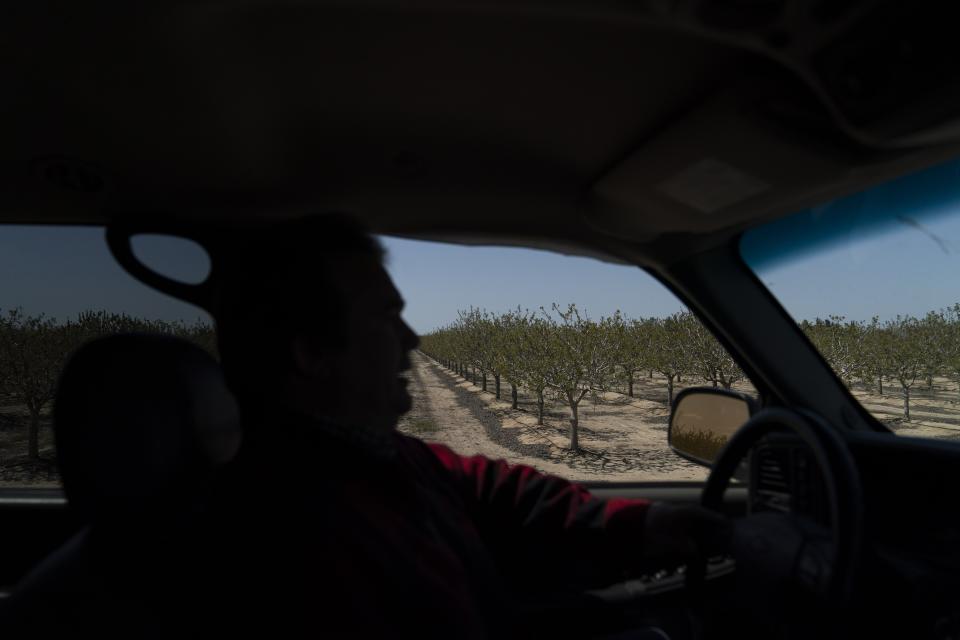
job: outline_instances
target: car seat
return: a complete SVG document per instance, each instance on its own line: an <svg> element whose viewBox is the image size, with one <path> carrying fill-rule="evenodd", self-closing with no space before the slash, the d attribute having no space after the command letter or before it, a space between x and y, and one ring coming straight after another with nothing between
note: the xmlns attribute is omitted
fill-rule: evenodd
<svg viewBox="0 0 960 640"><path fill-rule="evenodd" d="M207 498L216 472L238 452L241 436L239 410L216 361L199 347L173 337L145 335L116 335L95 340L79 349L64 368L54 402L54 427L58 461L68 506L84 524L78 533L21 580L0 613L0 633L7 637L51 637L59 635L138 638L194 635L183 625L196 616L204 598L204 550L210 542L204 538Z"/></svg>

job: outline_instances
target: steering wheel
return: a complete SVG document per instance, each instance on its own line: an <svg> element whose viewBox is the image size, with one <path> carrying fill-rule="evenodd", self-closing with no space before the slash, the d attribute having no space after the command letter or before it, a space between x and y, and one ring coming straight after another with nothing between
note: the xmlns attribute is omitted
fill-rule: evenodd
<svg viewBox="0 0 960 640"><path fill-rule="evenodd" d="M799 517L768 514L749 516L734 523L734 556L738 550L777 573L777 579L795 581L834 605L844 606L853 596L859 560L863 526L862 490L856 464L840 434L816 416L782 408L768 408L758 412L731 438L715 460L701 497L701 505L716 512L721 510L723 495L739 464L762 438L774 432L788 432L798 436L810 451L820 471L829 508L829 534L825 545L816 536L822 528ZM706 559L702 558L687 568L686 585L689 593L699 594L705 578Z"/></svg>

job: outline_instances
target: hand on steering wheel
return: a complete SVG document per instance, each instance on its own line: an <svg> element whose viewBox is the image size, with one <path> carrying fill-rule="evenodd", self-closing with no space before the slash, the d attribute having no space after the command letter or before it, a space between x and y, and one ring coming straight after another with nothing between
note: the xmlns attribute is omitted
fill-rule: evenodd
<svg viewBox="0 0 960 640"><path fill-rule="evenodd" d="M701 504L708 509L720 512L723 495L740 462L761 439L774 431L786 431L799 437L809 450L820 470L828 503L829 531L802 517L766 512L735 521L730 548L738 564L759 567L769 581L798 583L836 606L843 606L853 595L859 557L863 522L860 480L855 463L843 439L837 431L817 418L782 408L770 408L758 412L732 437L715 461L703 491ZM705 578L706 557L688 566L687 589L698 594Z"/></svg>

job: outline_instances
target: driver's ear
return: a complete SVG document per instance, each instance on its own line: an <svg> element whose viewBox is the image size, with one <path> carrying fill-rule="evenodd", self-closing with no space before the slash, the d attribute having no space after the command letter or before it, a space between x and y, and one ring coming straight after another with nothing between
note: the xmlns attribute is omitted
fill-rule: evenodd
<svg viewBox="0 0 960 640"><path fill-rule="evenodd" d="M292 356L295 372L302 377L312 379L327 377L330 371L330 365L327 350L319 346L316 340L302 333L294 335L291 346Z"/></svg>

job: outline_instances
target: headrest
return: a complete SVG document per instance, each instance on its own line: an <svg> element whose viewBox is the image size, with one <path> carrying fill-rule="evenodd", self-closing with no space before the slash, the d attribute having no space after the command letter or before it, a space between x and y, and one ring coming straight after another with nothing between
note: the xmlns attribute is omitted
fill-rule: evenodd
<svg viewBox="0 0 960 640"><path fill-rule="evenodd" d="M117 335L93 340L76 351L63 370L55 399L54 426L58 461L65 492L70 505L94 520L145 514L180 503L198 492L216 467L230 460L238 450L241 437L240 418L236 400L228 390L217 362L199 347L182 340L165 336L139 335Z"/></svg>

